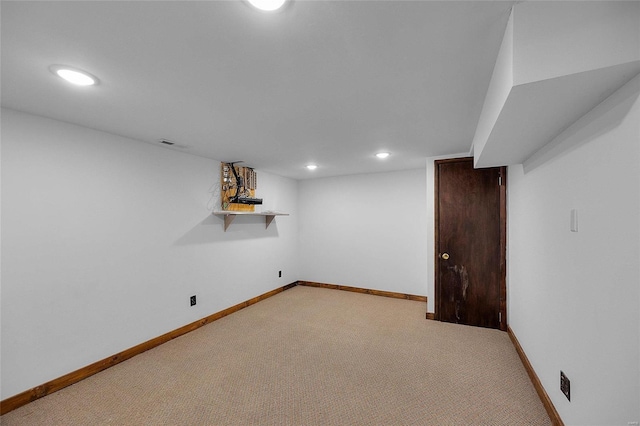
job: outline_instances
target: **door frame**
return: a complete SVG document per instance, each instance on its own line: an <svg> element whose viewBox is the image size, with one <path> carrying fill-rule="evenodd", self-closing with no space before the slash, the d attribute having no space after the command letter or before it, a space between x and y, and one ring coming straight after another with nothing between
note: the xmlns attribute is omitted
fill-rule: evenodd
<svg viewBox="0 0 640 426"><path fill-rule="evenodd" d="M499 203L500 239L499 243L500 247L499 302L499 312L500 316L499 329L503 331L507 331L508 320L507 315L506 280L506 226L507 220L506 201L507 179L507 166L500 167ZM441 285L439 278L440 274L439 247L439 165L446 163L474 161L473 157L460 157L462 158L443 159L434 161L434 257L434 280L435 290L434 319L440 321Z"/></svg>

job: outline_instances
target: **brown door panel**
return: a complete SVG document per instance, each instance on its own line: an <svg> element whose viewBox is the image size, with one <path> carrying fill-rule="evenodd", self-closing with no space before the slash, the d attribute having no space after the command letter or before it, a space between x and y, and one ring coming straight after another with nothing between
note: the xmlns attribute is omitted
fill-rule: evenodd
<svg viewBox="0 0 640 426"><path fill-rule="evenodd" d="M492 328L503 328L500 323L503 256L502 250L501 189L500 180L502 168L474 169L472 159L436 162L436 250L438 256L436 260L436 317L442 321Z"/></svg>

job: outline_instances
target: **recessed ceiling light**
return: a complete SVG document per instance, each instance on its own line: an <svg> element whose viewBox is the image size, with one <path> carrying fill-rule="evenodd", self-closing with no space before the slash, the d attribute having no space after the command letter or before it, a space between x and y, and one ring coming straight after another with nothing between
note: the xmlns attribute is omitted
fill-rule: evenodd
<svg viewBox="0 0 640 426"><path fill-rule="evenodd" d="M72 67L61 65L53 65L49 67L51 72L69 82L73 84L81 86L85 86L96 85L99 81L96 77L85 71Z"/></svg>
<svg viewBox="0 0 640 426"><path fill-rule="evenodd" d="M309 170L313 170L317 169L318 166L314 164L310 164L305 167Z"/></svg>
<svg viewBox="0 0 640 426"><path fill-rule="evenodd" d="M285 4L287 0L248 0L250 4L259 9L265 11L274 11L281 8Z"/></svg>
<svg viewBox="0 0 640 426"><path fill-rule="evenodd" d="M376 157L380 158L378 159L383 159L388 157L391 154L388 152L380 152L376 154Z"/></svg>

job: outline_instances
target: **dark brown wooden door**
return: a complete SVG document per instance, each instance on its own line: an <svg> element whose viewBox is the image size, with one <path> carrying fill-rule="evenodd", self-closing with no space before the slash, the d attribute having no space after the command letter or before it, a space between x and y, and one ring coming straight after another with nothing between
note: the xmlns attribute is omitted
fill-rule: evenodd
<svg viewBox="0 0 640 426"><path fill-rule="evenodd" d="M448 322L506 330L505 242L506 226L506 208L505 203L506 167L474 169L472 158L451 160L440 160L435 163L435 181L436 257L435 261L436 319Z"/></svg>

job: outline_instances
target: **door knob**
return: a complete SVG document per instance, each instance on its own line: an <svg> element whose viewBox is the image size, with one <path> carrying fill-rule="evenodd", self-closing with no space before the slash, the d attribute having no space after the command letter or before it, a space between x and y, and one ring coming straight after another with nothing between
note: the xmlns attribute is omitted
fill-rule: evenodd
<svg viewBox="0 0 640 426"><path fill-rule="evenodd" d="M444 260L448 260L450 256L449 254L445 252L440 254L440 258Z"/></svg>

